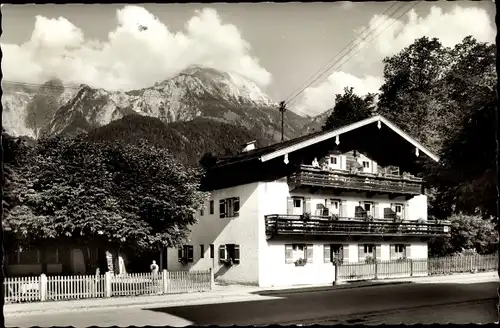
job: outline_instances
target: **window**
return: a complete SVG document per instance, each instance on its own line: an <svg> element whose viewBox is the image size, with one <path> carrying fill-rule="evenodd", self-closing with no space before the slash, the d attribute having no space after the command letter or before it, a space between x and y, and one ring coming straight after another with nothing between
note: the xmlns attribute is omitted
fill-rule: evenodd
<svg viewBox="0 0 500 328"><path fill-rule="evenodd" d="M343 246L338 244L328 244L324 245L324 262L327 263L333 262L334 258L335 259L343 260Z"/></svg>
<svg viewBox="0 0 500 328"><path fill-rule="evenodd" d="M331 156L330 159L330 163L334 165L337 165L338 161L338 158L335 156Z"/></svg>
<svg viewBox="0 0 500 328"><path fill-rule="evenodd" d="M209 203L209 211L211 212L209 212L211 215L214 214L214 202L212 199Z"/></svg>
<svg viewBox="0 0 500 328"><path fill-rule="evenodd" d="M220 214L220 218L233 217L237 217L239 216L240 204L239 197L235 197L233 198L229 198L221 200L220 200L219 204Z"/></svg>
<svg viewBox="0 0 500 328"><path fill-rule="evenodd" d="M369 161L365 161L361 162L363 163L363 168L369 168L370 167L369 163L370 165Z"/></svg>
<svg viewBox="0 0 500 328"><path fill-rule="evenodd" d="M294 208L301 208L302 204L301 205L302 201L302 200L298 198L294 198L293 201Z"/></svg>
<svg viewBox="0 0 500 328"><path fill-rule="evenodd" d="M204 245L200 245L200 258L204 258L204 256L205 250Z"/></svg>
<svg viewBox="0 0 500 328"><path fill-rule="evenodd" d="M220 245L219 248L219 261L226 261L231 260L235 264L239 264L240 262L240 246L235 244L227 244L225 245Z"/></svg>
<svg viewBox="0 0 500 328"><path fill-rule="evenodd" d="M313 244L285 244L285 263L293 263L300 259L307 260L307 263L312 263L313 259Z"/></svg>
<svg viewBox="0 0 500 328"><path fill-rule="evenodd" d="M364 245L364 253L367 254L373 254L374 252L374 247L375 249L374 245Z"/></svg>
<svg viewBox="0 0 500 328"><path fill-rule="evenodd" d="M193 262L194 252L194 247L191 245L184 245L183 247L179 248L178 249L178 261L180 262L185 261L186 263Z"/></svg>
<svg viewBox="0 0 500 328"><path fill-rule="evenodd" d="M40 263L40 257L39 250L35 249L25 248L20 248L18 252L19 252L19 257L18 255L19 262L17 263L22 264L36 264Z"/></svg>
<svg viewBox="0 0 500 328"><path fill-rule="evenodd" d="M53 264L58 264L59 262L59 255L58 248L49 248L45 250L45 259L46 263Z"/></svg>
<svg viewBox="0 0 500 328"><path fill-rule="evenodd" d="M395 210L396 214L401 214L402 212L402 205L395 205Z"/></svg>
<svg viewBox="0 0 500 328"><path fill-rule="evenodd" d="M372 208L372 204L367 202L364 203L364 208L366 212L370 213Z"/></svg>
<svg viewBox="0 0 500 328"><path fill-rule="evenodd" d="M402 258L406 258L406 245L402 244L396 244L389 247L391 247L390 252L391 250L390 259L392 260L396 260Z"/></svg>
<svg viewBox="0 0 500 328"><path fill-rule="evenodd" d="M214 256L214 245L212 244L210 244L210 258L212 258L213 260Z"/></svg>

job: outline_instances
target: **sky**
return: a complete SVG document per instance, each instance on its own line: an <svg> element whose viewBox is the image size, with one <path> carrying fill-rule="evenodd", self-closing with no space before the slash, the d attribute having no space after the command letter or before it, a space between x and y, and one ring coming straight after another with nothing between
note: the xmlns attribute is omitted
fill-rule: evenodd
<svg viewBox="0 0 500 328"><path fill-rule="evenodd" d="M125 4L7 5L2 6L2 34L0 41L3 53L2 66L4 80L28 83L42 83L53 78L59 78L68 85L85 83L93 87L115 90L127 90L143 88L172 77L190 65L196 64L236 73L254 82L275 101L289 100L289 107L303 114L316 115L334 106L335 94L342 93L345 87L353 87L355 92L361 95L371 92L377 92L382 83L383 58L397 53L421 36L438 37L445 46L454 46L469 34L483 42L494 42L496 33L494 18L496 9L493 1L420 2L368 2L217 4Z"/></svg>

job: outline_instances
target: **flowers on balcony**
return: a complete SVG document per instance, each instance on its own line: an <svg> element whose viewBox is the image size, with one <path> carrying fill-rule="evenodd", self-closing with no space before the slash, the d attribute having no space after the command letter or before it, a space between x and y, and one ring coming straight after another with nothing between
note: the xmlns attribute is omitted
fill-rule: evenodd
<svg viewBox="0 0 500 328"><path fill-rule="evenodd" d="M221 259L220 262L226 266L231 267L234 265L234 262L232 258L227 258L229 259Z"/></svg>
<svg viewBox="0 0 500 328"><path fill-rule="evenodd" d="M307 262L305 259L300 258L294 262L295 266L305 266Z"/></svg>

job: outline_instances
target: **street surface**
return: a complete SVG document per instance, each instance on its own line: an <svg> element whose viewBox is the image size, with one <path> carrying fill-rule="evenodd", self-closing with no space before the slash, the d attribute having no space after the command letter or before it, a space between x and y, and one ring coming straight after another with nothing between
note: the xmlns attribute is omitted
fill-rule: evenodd
<svg viewBox="0 0 500 328"><path fill-rule="evenodd" d="M496 298L497 282L470 283L457 283L405 284L319 291L284 293L272 295L278 298L230 303L170 307L166 304L109 309L99 309L74 312L67 312L13 316L6 315L6 326L28 327L33 326L73 326L78 327L97 326L162 325L183 326L191 324L202 325L239 325L290 324L296 323L309 324L317 323L328 324L336 323L353 324L390 324L437 323L442 324L491 323L497 321Z"/></svg>

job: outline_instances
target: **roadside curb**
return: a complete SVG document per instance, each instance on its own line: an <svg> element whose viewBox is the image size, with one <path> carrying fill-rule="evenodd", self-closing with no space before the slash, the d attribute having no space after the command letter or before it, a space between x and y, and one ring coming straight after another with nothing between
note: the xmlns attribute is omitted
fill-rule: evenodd
<svg viewBox="0 0 500 328"><path fill-rule="evenodd" d="M230 302L253 301L259 299L259 295L253 295L249 293L247 294L230 294L207 297L208 298L195 298L185 299L159 300L135 301L114 304L110 303L103 304L100 302L96 302L93 304L67 304L71 301L66 301L45 303L33 303L33 308L19 309L9 309L8 307L4 307L4 315L9 316L32 315L50 313L55 313L90 310L104 310L120 308L135 307L141 307L148 308L161 306L166 307L197 305L208 304L216 302L222 302L226 301ZM57 306L64 302L66 305L57 307ZM49 305L49 307L44 306Z"/></svg>
<svg viewBox="0 0 500 328"><path fill-rule="evenodd" d="M295 294L311 292L331 291L335 290L348 289L360 288L369 287L374 287L388 285L394 285L415 283L412 281L395 281L389 282L376 281L367 283L366 282L358 283L355 282L351 283L347 283L338 285L315 287L299 287L283 289L267 290L251 292L251 294L259 295L263 296L282 295Z"/></svg>

